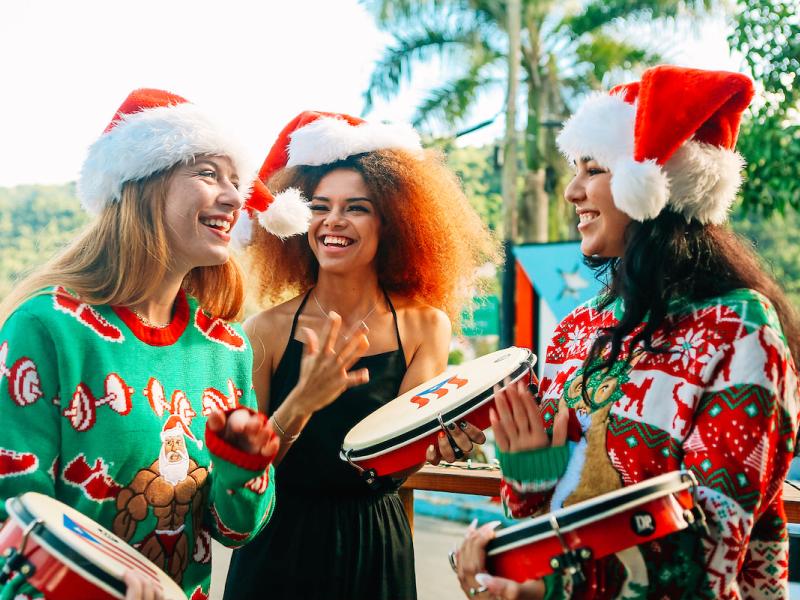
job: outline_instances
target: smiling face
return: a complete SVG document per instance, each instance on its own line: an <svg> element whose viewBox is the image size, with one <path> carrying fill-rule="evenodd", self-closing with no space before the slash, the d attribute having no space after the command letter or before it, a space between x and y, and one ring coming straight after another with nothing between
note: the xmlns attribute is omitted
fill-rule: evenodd
<svg viewBox="0 0 800 600"><path fill-rule="evenodd" d="M308 241L322 271L347 272L366 267L373 268L379 240L381 220L370 191L360 173L350 169L337 169L326 174L320 181L312 196L310 204L312 218L308 233Z"/></svg>
<svg viewBox="0 0 800 600"><path fill-rule="evenodd" d="M169 181L165 203L164 222L172 260L172 270L186 272L196 267L224 264L229 258L230 231L238 218L243 201L238 189L238 176L230 159L223 156L200 156L193 163L177 168Z"/></svg>
<svg viewBox="0 0 800 600"><path fill-rule="evenodd" d="M618 209L614 203L610 185L611 179L610 171L591 158L583 158L578 161L575 176L565 190L565 198L574 205L579 220L578 229L582 238L581 250L584 255L610 258L623 256L625 242L625 231L631 220L629 216Z"/></svg>

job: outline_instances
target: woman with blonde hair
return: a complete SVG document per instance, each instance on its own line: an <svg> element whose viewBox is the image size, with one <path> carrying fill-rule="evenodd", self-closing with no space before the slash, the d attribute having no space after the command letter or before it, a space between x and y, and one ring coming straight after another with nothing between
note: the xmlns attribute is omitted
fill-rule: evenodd
<svg viewBox="0 0 800 600"><path fill-rule="evenodd" d="M250 547L235 552L226 586L226 598L252 598L267 590L270 598L397 599L416 597L411 532L397 492L401 479L385 479L372 489L352 466L338 458L342 442L348 431L370 413L402 393L440 373L446 366L453 319L456 323L479 264L495 255L495 247L476 213L470 207L454 174L444 165L440 154L422 149L418 135L411 128L365 121L346 115L306 111L285 127L265 162L259 177L277 192L275 207L292 198L308 198L311 217L307 236L280 241L256 226L250 251L251 269L257 274L260 296L265 302L298 295L253 317L244 326L255 348L254 384L260 409L269 415L281 440L276 474L281 493L272 522ZM369 370L369 382L346 392L322 410L312 410L290 391L297 377L303 345L299 330L320 331L331 309L341 314L344 339L360 331L368 332L370 351L355 366ZM481 431L463 422L427 450L429 461L453 460L485 440ZM271 192L257 182L256 197L271 198ZM259 221L270 224L269 215Z"/></svg>
<svg viewBox="0 0 800 600"><path fill-rule="evenodd" d="M128 541L183 587L192 599L208 597L211 567L210 538L232 547L248 542L268 521L274 506L274 480L271 465L279 444L264 417L252 410L252 350L239 325L229 322L239 314L244 296L240 271L229 254L230 230L237 221L252 174L246 154L203 112L179 96L160 90L142 89L132 92L88 152L78 185L83 206L98 217L67 250L17 285L0 310L0 520L6 520L5 499L25 492L38 491L68 504ZM347 372L349 351L354 357L367 345L363 337L346 344L340 363L308 351L297 387L307 399L322 404L361 379ZM130 571L118 590L129 598L158 598L161 592ZM19 590L37 597L37 590Z"/></svg>

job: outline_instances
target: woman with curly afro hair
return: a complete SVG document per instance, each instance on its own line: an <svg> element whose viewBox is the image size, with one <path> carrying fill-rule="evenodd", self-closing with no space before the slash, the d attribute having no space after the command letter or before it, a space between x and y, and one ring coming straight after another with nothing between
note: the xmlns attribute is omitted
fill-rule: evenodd
<svg viewBox="0 0 800 600"><path fill-rule="evenodd" d="M308 219L308 234L281 240L255 225L250 248L251 270L257 275L260 300L268 303L295 296L254 316L244 326L255 348L254 385L259 403L281 438L276 484L280 491L272 521L257 540L233 556L225 598L252 597L269 581L270 598L416 598L411 531L397 490L402 480L386 478L377 491L368 487L357 471L338 457L346 432L377 408L441 372L446 366L452 327L471 292L478 265L497 256L496 245L465 197L458 180L437 152L423 150L414 129L326 113L301 113L281 134L259 175L277 195L259 186L249 204L258 209L271 205L261 223L273 231L291 231ZM352 366L355 376L366 376L369 382L345 391L330 405L318 408L291 391L304 358L304 346L313 350L320 335L345 343L355 332L368 334L369 351ZM481 431L464 421L450 431L455 445L441 432L438 445L428 447L428 461L454 460L485 440ZM335 341L322 350L335 356L339 349ZM309 199L305 208L296 200Z"/></svg>

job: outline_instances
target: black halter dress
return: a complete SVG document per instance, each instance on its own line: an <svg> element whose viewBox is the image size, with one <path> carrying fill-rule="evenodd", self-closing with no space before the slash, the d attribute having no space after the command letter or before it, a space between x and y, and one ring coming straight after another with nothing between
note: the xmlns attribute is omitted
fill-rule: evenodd
<svg viewBox="0 0 800 600"><path fill-rule="evenodd" d="M387 295L387 301L394 318L398 350L362 357L352 369L367 367L369 371L369 382L346 391L331 404L314 414L276 469L276 507L271 519L260 535L233 554L226 585L224 600L245 600L250 599L403 600L416 598L414 559L410 527L397 491L400 481L386 479L377 492L369 488L355 469L339 458L339 450L347 432L365 417L397 396L406 370L406 363L398 328L396 313ZM271 381L270 411L277 409L298 381L303 344L294 338L298 319L308 299L307 293L295 315L288 344Z"/></svg>

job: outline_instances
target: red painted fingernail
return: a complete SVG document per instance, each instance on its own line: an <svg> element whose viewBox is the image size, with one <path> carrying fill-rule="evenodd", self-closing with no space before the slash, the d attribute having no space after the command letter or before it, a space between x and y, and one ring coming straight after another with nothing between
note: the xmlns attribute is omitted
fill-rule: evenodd
<svg viewBox="0 0 800 600"><path fill-rule="evenodd" d="M439 431L438 436L439 438L443 438L445 437L445 433L443 431Z"/></svg>

